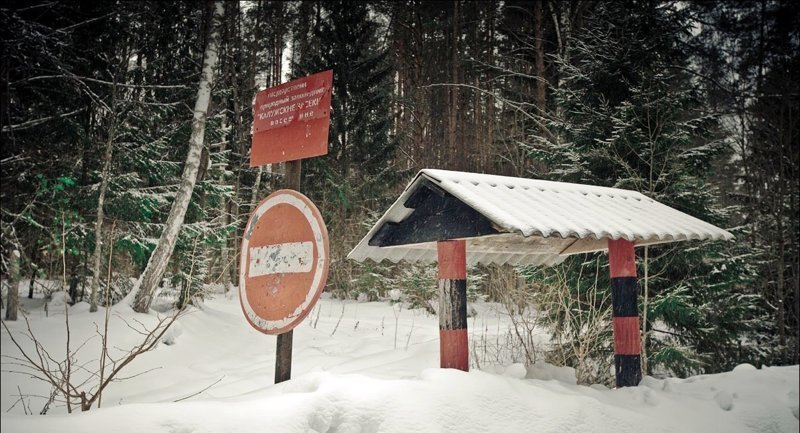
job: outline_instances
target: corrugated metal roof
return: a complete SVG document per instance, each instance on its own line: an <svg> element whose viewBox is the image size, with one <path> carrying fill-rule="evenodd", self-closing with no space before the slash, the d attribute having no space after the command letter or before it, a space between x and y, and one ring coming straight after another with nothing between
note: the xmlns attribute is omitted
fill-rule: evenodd
<svg viewBox="0 0 800 433"><path fill-rule="evenodd" d="M368 245L384 224L400 223L415 210L403 206L416 190L426 182L430 182L490 220L498 234L466 238L468 264L552 265L562 262L566 256L577 253L607 250L607 240L623 238L640 245L697 239L702 240L734 239L731 233L658 202L638 192L612 188L530 179L440 170L427 169L420 171L400 196L347 257L361 262L368 258L378 262L382 261L437 262L436 241L394 246L381 246Z"/></svg>

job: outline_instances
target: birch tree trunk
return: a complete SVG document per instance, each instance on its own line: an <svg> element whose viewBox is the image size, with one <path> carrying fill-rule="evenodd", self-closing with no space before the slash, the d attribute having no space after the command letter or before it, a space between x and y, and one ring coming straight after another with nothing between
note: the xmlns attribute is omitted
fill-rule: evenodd
<svg viewBox="0 0 800 433"><path fill-rule="evenodd" d="M223 2L214 2L214 9L208 42L204 54L204 60L194 112L188 153L180 185L163 231L156 248L150 258L142 275L132 291L126 298L129 303L132 298L134 311L142 313L147 312L153 299L154 294L166 268L172 253L188 207L196 181L204 142L206 120L218 55L219 29L224 8Z"/></svg>

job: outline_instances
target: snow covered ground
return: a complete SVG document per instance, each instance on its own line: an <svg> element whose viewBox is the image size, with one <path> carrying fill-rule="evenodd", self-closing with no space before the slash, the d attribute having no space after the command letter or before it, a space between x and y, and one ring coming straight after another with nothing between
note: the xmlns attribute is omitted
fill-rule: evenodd
<svg viewBox="0 0 800 433"><path fill-rule="evenodd" d="M234 292L232 296L219 295L180 319L157 349L138 358L122 375L129 378L111 385L103 395L103 408L69 415L63 405L54 405L46 416L23 414L27 410L38 413L44 404L49 387L27 376L11 373L7 357L18 353L4 330L2 334L1 432L163 432L167 433L218 432L627 432L798 432L798 366L763 368L741 365L729 373L663 380L646 378L638 388L612 389L576 385L571 369L540 364L527 368L520 364L498 365L481 349L482 369L466 372L438 369L438 320L420 310L407 310L385 302L362 303L324 298L294 333L293 381L273 385L275 337L258 333L246 323ZM41 300L22 300L34 332L54 356L65 353L64 308L51 305L46 318ZM509 324L495 305L477 304L477 315L469 320L471 337L501 345ZM125 349L138 342L139 336L123 322L153 324L156 315L137 315L127 308L114 307L109 335L113 345ZM101 322L104 312L89 313L87 304L80 304L70 310L72 348L96 334L94 321ZM82 349L80 359L90 371L99 354L97 336ZM25 331L25 321L7 323L14 333Z"/></svg>

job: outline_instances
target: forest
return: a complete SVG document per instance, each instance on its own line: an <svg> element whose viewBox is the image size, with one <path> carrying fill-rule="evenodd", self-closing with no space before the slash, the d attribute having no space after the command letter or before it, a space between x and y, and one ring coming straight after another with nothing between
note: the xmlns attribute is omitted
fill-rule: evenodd
<svg viewBox="0 0 800 433"><path fill-rule="evenodd" d="M2 68L0 75L2 269L4 321L18 320L19 282L27 282L29 299L67 291L71 304L88 303L92 310L126 301L143 314L159 296L174 296L176 309L204 302L213 286L231 290L238 284L240 243L250 212L265 196L285 186L285 164L249 167L254 95L260 90L328 69L334 73L328 155L302 160L301 190L322 210L330 236L331 263L326 292L339 299L380 300L397 289L411 307L429 309L436 292L436 266L350 261L345 257L421 168L436 168L632 189L735 234L735 241L683 242L637 249L640 275L648 274L641 296L643 367L648 374L686 375L727 371L744 361L757 366L798 364L800 331L800 3L790 0L695 2L659 0L325 1L130 2L126 1L9 0L1 6ZM519 352L532 363L537 355L555 364L575 367L582 383L608 382L613 358L610 329L610 281L603 253L570 256L563 264L546 268L478 267L469 270L468 295L505 305L517 329ZM552 333L551 347L535 347L529 335L534 322Z"/></svg>

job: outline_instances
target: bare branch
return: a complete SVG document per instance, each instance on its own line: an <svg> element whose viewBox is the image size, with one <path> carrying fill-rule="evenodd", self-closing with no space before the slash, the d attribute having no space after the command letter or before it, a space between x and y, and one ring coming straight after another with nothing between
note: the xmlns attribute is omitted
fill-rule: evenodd
<svg viewBox="0 0 800 433"><path fill-rule="evenodd" d="M61 28L54 30L57 32L64 33L68 31L94 22L102 20L111 16L115 13L113 12L97 17L93 18Z"/></svg>
<svg viewBox="0 0 800 433"><path fill-rule="evenodd" d="M143 330L139 330L128 324L128 326L145 336L143 341L129 350L118 360L114 360L104 351L104 358L111 361L111 371L107 377L103 375L105 371L94 372L86 367L95 360L86 361L79 364L75 358L76 353L88 343L88 339L75 349L69 348L64 360L57 362L36 337L30 326L30 322L26 319L27 333L22 334L32 342L34 348L30 350L24 349L18 338L11 331L5 321L0 320L10 339L19 352L21 356L1 355L7 360L4 364L20 368L3 369L3 371L22 374L49 384L55 393L62 395L68 411L72 411L72 404L79 400L82 411L89 410L96 400L100 399L104 390L110 383L122 381L145 374L156 369L151 369L128 376L120 376L120 372L139 355L155 348L166 332L177 319L188 310L178 310L172 315L159 318L155 326L148 328L140 320L134 320L141 325ZM88 377L79 382L75 382L74 370L88 373ZM55 394L52 394L42 411L46 412L55 399Z"/></svg>
<svg viewBox="0 0 800 433"><path fill-rule="evenodd" d="M72 79L78 81L83 81L110 86L116 86L135 89L186 89L187 85L159 85L129 84L115 83L94 78L80 76L73 74L58 74L54 75L45 75L26 78L10 83L9 84L9 88L21 83L55 79Z"/></svg>
<svg viewBox="0 0 800 433"><path fill-rule="evenodd" d="M13 125L4 126L2 129L2 132L6 133L14 131L22 130L34 127L53 120L69 117L73 116L85 110L85 108L79 108L79 109L69 112L47 117L33 120Z"/></svg>
<svg viewBox="0 0 800 433"><path fill-rule="evenodd" d="M512 101L502 97L496 93L473 85L460 83L435 83L422 86L422 88L437 87L463 87L471 89L484 94L490 95L499 101L507 105L527 118L535 123L553 143L559 143L558 137L548 129L545 123L546 119L544 117L530 113L529 111L525 109L527 107L536 108L535 104L529 103Z"/></svg>
<svg viewBox="0 0 800 433"><path fill-rule="evenodd" d="M178 402L183 401L200 394L204 392L223 380L225 377L223 374L223 376L213 383L198 391L185 397L180 398L175 400L172 401L174 402Z"/></svg>

